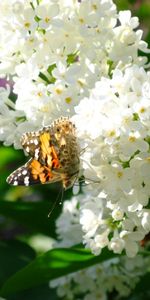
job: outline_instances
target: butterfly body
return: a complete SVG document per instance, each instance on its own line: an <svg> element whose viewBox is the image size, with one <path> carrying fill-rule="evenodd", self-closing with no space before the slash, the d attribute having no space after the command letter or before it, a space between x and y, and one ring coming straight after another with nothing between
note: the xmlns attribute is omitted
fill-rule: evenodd
<svg viewBox="0 0 150 300"><path fill-rule="evenodd" d="M27 185L51 183L54 182L61 181L63 186L65 190L71 187L78 176L80 163L79 156L79 148L76 137L75 132L75 127L73 123L68 118L62 117L53 122L51 126L44 127L44 128L36 132L30 132L26 133L22 136L21 143L23 148L32 158L24 165L13 172L7 179L7 183L14 185Z"/></svg>

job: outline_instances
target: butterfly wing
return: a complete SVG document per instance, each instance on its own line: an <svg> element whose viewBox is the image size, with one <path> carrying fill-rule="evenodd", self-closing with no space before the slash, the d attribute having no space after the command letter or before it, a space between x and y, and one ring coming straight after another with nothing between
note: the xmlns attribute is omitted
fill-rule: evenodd
<svg viewBox="0 0 150 300"><path fill-rule="evenodd" d="M40 135L40 131L36 131L38 132L28 132L23 134L21 138L21 143L23 147L23 148L30 156L35 158L35 156L38 160L40 145L40 138L39 140Z"/></svg>
<svg viewBox="0 0 150 300"><path fill-rule="evenodd" d="M7 183L14 185L24 185L29 186L27 185L41 184L50 183L63 180L60 173L54 170L61 168L58 155L56 151L56 147L54 147L51 138L50 132L47 127L47 130L42 130L38 132L32 132L24 134L22 138L22 143L23 147L29 154L33 156L33 158L29 160L26 164L22 166L12 173L7 179Z"/></svg>
<svg viewBox="0 0 150 300"><path fill-rule="evenodd" d="M57 173L51 171L51 169L44 165L43 165L38 161L34 159L30 159L27 163L16 170L7 178L7 182L12 185L18 185L27 186L37 184L43 184L57 182L62 180L61 175Z"/></svg>
<svg viewBox="0 0 150 300"><path fill-rule="evenodd" d="M22 135L21 142L23 148L29 155L37 160L41 160L41 163L45 163L45 158L47 153L48 154L50 152L51 140L50 131L50 127L46 127L39 131L35 132L28 132Z"/></svg>
<svg viewBox="0 0 150 300"><path fill-rule="evenodd" d="M59 148L54 137L51 132L51 127L46 127L41 130L42 131L35 132L31 132L25 133L22 137L21 142L24 149L28 154L36 160L37 160L43 165L45 165L50 168L54 168L58 169L60 167L59 158Z"/></svg>
<svg viewBox="0 0 150 300"><path fill-rule="evenodd" d="M58 181L62 181L62 184L65 190L66 189L72 186L79 173L79 162L80 164L78 146L76 139L75 132L75 125L68 119L70 118L62 117L53 122L51 126L45 127L41 130L36 132L31 132L25 133L22 137L21 142L24 149L32 158L26 164L15 171L8 177L7 182L14 185L28 185L42 183L50 183Z"/></svg>

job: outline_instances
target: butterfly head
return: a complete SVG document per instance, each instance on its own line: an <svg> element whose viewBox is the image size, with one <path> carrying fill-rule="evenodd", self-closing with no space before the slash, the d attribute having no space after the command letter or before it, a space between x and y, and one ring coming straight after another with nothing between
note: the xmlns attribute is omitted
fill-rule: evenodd
<svg viewBox="0 0 150 300"><path fill-rule="evenodd" d="M52 125L53 131L54 136L57 141L61 141L59 140L63 137L66 137L71 135L71 136L75 135L75 126L69 119L69 118L62 117L61 119L61 123L60 124L60 119L55 120Z"/></svg>

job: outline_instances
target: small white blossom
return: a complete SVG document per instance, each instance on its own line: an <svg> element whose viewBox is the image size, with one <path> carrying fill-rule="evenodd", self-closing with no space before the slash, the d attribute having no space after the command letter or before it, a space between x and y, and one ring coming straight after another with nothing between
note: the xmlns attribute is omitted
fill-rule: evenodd
<svg viewBox="0 0 150 300"><path fill-rule="evenodd" d="M148 234L149 233L150 227L150 211L146 210L148 211L143 211L141 225L142 223L142 225L145 230L145 232L146 230Z"/></svg>
<svg viewBox="0 0 150 300"><path fill-rule="evenodd" d="M120 254L124 248L125 247L125 243L124 240L116 237L112 238L109 244L109 248L111 251L112 249L114 253L118 253Z"/></svg>
<svg viewBox="0 0 150 300"><path fill-rule="evenodd" d="M117 221L122 220L124 215L123 211L119 208L117 208L113 210L112 215L113 219Z"/></svg>

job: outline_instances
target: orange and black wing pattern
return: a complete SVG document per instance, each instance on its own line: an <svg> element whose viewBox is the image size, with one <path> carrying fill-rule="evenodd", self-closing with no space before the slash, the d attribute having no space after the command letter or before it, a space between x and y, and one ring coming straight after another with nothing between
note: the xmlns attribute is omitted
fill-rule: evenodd
<svg viewBox="0 0 150 300"><path fill-rule="evenodd" d="M73 123L68 118L62 117L53 122L51 126L45 127L41 130L36 132L28 132L24 134L21 139L22 146L25 151L32 157L27 163L16 170L7 178L7 182L12 185L23 185L27 186L35 184L41 184L50 183L58 181L62 181L62 184L65 190L66 189L72 186L78 175L79 171L79 159L78 146L76 141L75 132L75 127Z"/></svg>
<svg viewBox="0 0 150 300"><path fill-rule="evenodd" d="M59 174L53 174L53 173L50 168L46 167L48 166L43 165L38 161L34 159L30 159L27 163L16 170L7 178L7 182L10 184L18 186L17 185L27 186L37 184L43 184L50 183L54 182L61 181L61 178Z"/></svg>
<svg viewBox="0 0 150 300"><path fill-rule="evenodd" d="M61 181L61 175L52 171L58 169L61 167L59 160L58 155L52 143L50 133L49 131L42 131L36 135L33 132L25 134L22 139L23 147L32 157L27 163L16 170L7 178L7 183L14 185L25 185L25 186L37 184L42 184L54 182Z"/></svg>

